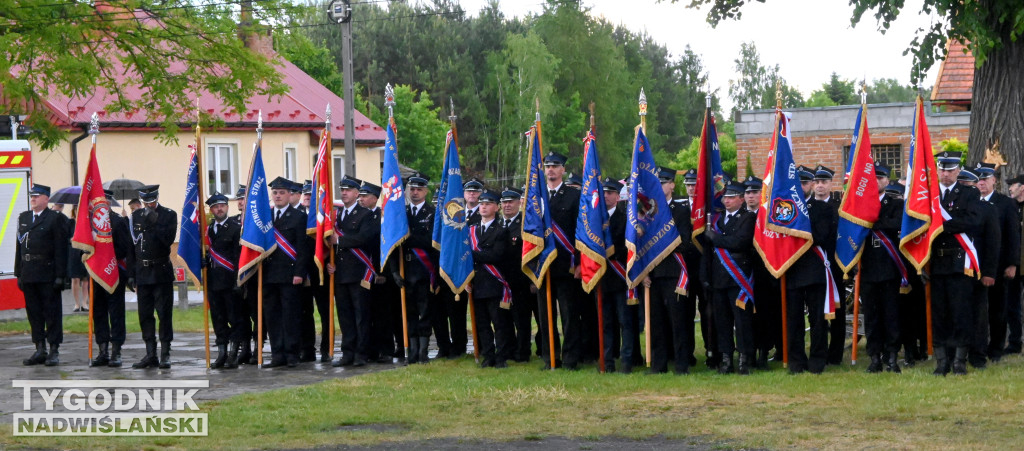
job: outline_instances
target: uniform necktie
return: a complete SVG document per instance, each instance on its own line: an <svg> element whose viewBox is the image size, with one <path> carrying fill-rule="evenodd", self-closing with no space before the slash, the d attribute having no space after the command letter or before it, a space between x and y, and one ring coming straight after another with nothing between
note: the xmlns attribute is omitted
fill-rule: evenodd
<svg viewBox="0 0 1024 451"><path fill-rule="evenodd" d="M219 228L219 224L217 223L215 223L213 229L213 234L216 235L218 234Z"/></svg>
<svg viewBox="0 0 1024 451"><path fill-rule="evenodd" d="M412 215L413 217L417 216L418 212L418 207L414 206L412 208Z"/></svg>
<svg viewBox="0 0 1024 451"><path fill-rule="evenodd" d="M949 193L950 191L950 189L949 188L945 188L942 197L943 202Z"/></svg>
<svg viewBox="0 0 1024 451"><path fill-rule="evenodd" d="M557 192L556 190L549 190L549 198L555 196Z"/></svg>
<svg viewBox="0 0 1024 451"><path fill-rule="evenodd" d="M39 213L37 213L33 215L33 224L37 220L39 215L37 214Z"/></svg>
<svg viewBox="0 0 1024 451"><path fill-rule="evenodd" d="M509 228L512 220L506 219L504 225L505 228Z"/></svg>
<svg viewBox="0 0 1024 451"><path fill-rule="evenodd" d="M724 219L723 224L727 224L732 217L734 215L730 214L727 214Z"/></svg>
<svg viewBox="0 0 1024 451"><path fill-rule="evenodd" d="M348 210L343 208L341 218L341 222L343 222L347 216Z"/></svg>
<svg viewBox="0 0 1024 451"><path fill-rule="evenodd" d="M278 210L277 213L275 220L275 221L280 220L282 213L282 211L280 210Z"/></svg>

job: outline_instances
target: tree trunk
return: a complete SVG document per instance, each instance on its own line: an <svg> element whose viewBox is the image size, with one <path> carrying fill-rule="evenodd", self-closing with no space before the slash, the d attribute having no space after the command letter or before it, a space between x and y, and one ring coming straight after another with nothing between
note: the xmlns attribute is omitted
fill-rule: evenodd
<svg viewBox="0 0 1024 451"><path fill-rule="evenodd" d="M1001 168L1002 181L1024 173L1024 96L1024 71L1021 66L1024 56L1024 41L1007 39L1003 39L1003 47L989 52L988 57L980 68L975 68L970 122L968 166L973 167L979 162L986 161L986 150L997 150L1005 158L1007 165Z"/></svg>

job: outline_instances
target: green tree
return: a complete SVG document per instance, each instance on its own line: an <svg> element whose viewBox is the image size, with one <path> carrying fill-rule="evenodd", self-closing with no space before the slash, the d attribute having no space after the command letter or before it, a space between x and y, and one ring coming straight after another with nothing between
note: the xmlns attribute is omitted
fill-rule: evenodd
<svg viewBox="0 0 1024 451"><path fill-rule="evenodd" d="M755 43L741 43L740 54L734 62L738 79L729 81L729 95L734 103L734 111L739 111L755 109L774 108L777 102L776 95L777 87L781 84L784 107L798 107L803 106L803 99L798 90L789 85L779 73L780 69L778 65L769 68L762 65Z"/></svg>
<svg viewBox="0 0 1024 451"><path fill-rule="evenodd" d="M254 23L271 21L292 9L287 2L271 0L243 4L250 19L239 25L238 4L212 0L108 0L101 2L55 2L48 0L12 0L0 8L0 52L0 82L6 111L28 115L27 125L36 130L35 139L45 148L52 148L68 137L67 132L50 122L44 99L48 89L67 97L99 96L107 101L106 110L112 112L140 110L161 127L160 138L172 142L180 124L194 121L196 113L189 107L200 92L209 92L229 109L245 110L248 99L258 95L281 95L287 90L272 60L246 49L238 34L257 32L264 28ZM203 122L211 126L217 122L216 118L202 117ZM139 97L132 88L143 88L147 94Z"/></svg>
<svg viewBox="0 0 1024 451"><path fill-rule="evenodd" d="M344 97L343 88L344 79L330 51L326 46L317 44L303 34L291 32L293 30L276 30L274 36L276 51L282 56L340 97Z"/></svg>
<svg viewBox="0 0 1024 451"><path fill-rule="evenodd" d="M898 80L890 78L888 79L874 79L868 89L867 99L871 103L892 103L913 102L917 94L917 90L912 86L900 84Z"/></svg>
<svg viewBox="0 0 1024 451"><path fill-rule="evenodd" d="M400 163L422 172L430 177L433 182L440 179L447 131L450 127L448 122L440 120L441 108L435 107L429 94L424 91L417 91L407 85L395 85L395 105L393 109L398 135L399 144L398 150ZM371 103L365 113L375 124L388 124L387 111ZM460 156L466 153L460 148Z"/></svg>
<svg viewBox="0 0 1024 451"><path fill-rule="evenodd" d="M975 58L974 84L972 96L969 164L979 162L984 156L987 149L996 147L1014 150L1005 154L1009 173L1024 173L1024 153L1015 151L1024 147L1024 127L1006 125L1024 122L1024 111L1018 105L1024 94L1024 71L1020 70L1020 62L1024 60L1024 40L1020 39L1024 29L1024 2L1017 0L984 0L970 1L924 0L920 13L926 14L937 13L940 18L925 29L921 29L908 45L907 52L915 56L910 71L912 84L920 82L921 75L946 56L947 43L950 39L965 43ZM885 32L903 11L907 3L901 0L848 0L853 7L851 22L855 27L867 12L872 12L880 31ZM723 19L740 19L742 7L751 0L689 0L689 6L696 8L710 5L708 20L713 26Z"/></svg>
<svg viewBox="0 0 1024 451"><path fill-rule="evenodd" d="M731 177L735 177L737 170L737 148L734 133L734 125L730 122L723 122L719 124L718 132L719 148L723 171ZM673 160L664 161L668 166L680 170L685 170L697 167L699 161L700 141L700 136L696 136L684 150L678 153Z"/></svg>

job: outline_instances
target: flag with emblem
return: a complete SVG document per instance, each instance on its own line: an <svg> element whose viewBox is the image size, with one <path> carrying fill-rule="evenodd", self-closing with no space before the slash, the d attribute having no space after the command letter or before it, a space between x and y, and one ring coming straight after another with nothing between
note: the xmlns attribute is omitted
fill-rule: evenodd
<svg viewBox="0 0 1024 451"><path fill-rule="evenodd" d="M96 145L94 139L80 196L74 234L71 241L73 247L83 251L82 261L91 278L109 293L113 293L119 281L118 266L113 244L109 202L103 190L101 177L96 157Z"/></svg>
<svg viewBox="0 0 1024 451"><path fill-rule="evenodd" d="M699 157L695 190L691 206L691 221L693 225L692 240L697 246L701 246L697 237L705 231L709 212L713 213L717 209L725 209L721 202L722 192L725 186L723 179L724 175L721 162L715 119L709 106L705 112L704 122L700 139Z"/></svg>
<svg viewBox="0 0 1024 451"><path fill-rule="evenodd" d="M330 246L327 240L334 232L333 204L333 189L331 181L331 137L328 123L321 132L318 150L318 156L313 173L311 198L307 218L307 234L315 236L313 258L319 272L320 285L324 284L323 270L329 256Z"/></svg>
<svg viewBox="0 0 1024 451"><path fill-rule="evenodd" d="M381 229L380 242L380 263L382 271L392 252L400 246L409 235L409 228L406 210L405 194L397 156L397 126L392 116L386 129L380 203L381 207L381 223L388 226Z"/></svg>
<svg viewBox="0 0 1024 451"><path fill-rule="evenodd" d="M846 179L845 191L839 209L838 231L835 257L844 274L848 273L859 261L863 252L863 245L874 223L877 219L881 205L878 193L874 162L871 153L871 145L866 112L866 104L862 104L858 113L846 168Z"/></svg>
<svg viewBox="0 0 1024 451"><path fill-rule="evenodd" d="M450 129L446 137L444 164L440 183L438 188L434 229L433 245L439 252L439 267L441 278L447 282L453 293L457 296L464 290L474 276L472 251L467 220L460 163L454 129Z"/></svg>
<svg viewBox="0 0 1024 451"><path fill-rule="evenodd" d="M522 270L538 288L542 285L544 276L557 254L555 239L552 229L552 222L548 205L548 193L544 186L545 181L539 128L534 124L529 132L530 148L528 156L528 170L524 195L522 237L523 243L521 263Z"/></svg>
<svg viewBox="0 0 1024 451"><path fill-rule="evenodd" d="M595 137L593 131L589 131L583 142L584 150L583 181L579 205L580 211L577 221L575 236L576 247L581 253L580 270L582 285L586 292L590 293L607 270L607 258L615 252L608 225L609 219L604 197L601 173Z"/></svg>
<svg viewBox="0 0 1024 451"><path fill-rule="evenodd" d="M755 227L754 245L771 274L778 279L781 275L812 246L811 226L801 186L797 174L792 152L792 145L789 134L789 120L787 115L777 108L776 115L776 123L772 137L766 168L764 173L760 204Z"/></svg>
<svg viewBox="0 0 1024 451"><path fill-rule="evenodd" d="M652 149L640 125L636 129L629 184L629 194L627 204L627 225L625 235L627 251L627 275L629 288L634 288L640 284L650 271L675 250L681 240L659 180Z"/></svg>
<svg viewBox="0 0 1024 451"><path fill-rule="evenodd" d="M249 178L242 214L240 239L241 249L238 266L238 284L241 285L253 275L261 261L274 251L277 246L266 176L262 159L261 140L257 140L254 149Z"/></svg>
<svg viewBox="0 0 1024 451"><path fill-rule="evenodd" d="M931 257L931 244L942 230L943 220L937 168L931 145L930 136L926 122L922 97L916 99L915 117L912 129L909 163L904 209L900 234L900 249L903 254L920 273Z"/></svg>
<svg viewBox="0 0 1024 451"><path fill-rule="evenodd" d="M197 286L202 286L202 256L200 228L206 224L200 224L200 208L204 208L199 198L198 175L198 158L196 148L190 145L190 162L186 180L185 197L181 215L179 231L179 243L176 254L185 262L185 270Z"/></svg>

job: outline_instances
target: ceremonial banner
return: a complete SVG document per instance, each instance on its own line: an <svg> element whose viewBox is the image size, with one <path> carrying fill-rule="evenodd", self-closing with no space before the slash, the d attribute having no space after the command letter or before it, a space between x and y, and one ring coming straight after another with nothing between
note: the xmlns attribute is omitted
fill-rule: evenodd
<svg viewBox="0 0 1024 451"><path fill-rule="evenodd" d="M240 286L251 276L256 273L255 269L260 262L276 249L277 244L265 172L262 159L261 142L257 141L255 145L241 222L241 250L238 267L238 285Z"/></svg>
<svg viewBox="0 0 1024 451"><path fill-rule="evenodd" d="M915 117L912 130L903 219L900 235L900 251L920 273L931 257L931 244L941 231L944 220L942 214L943 210L940 201L938 174L930 140L930 135L925 121L923 101L919 95L916 101Z"/></svg>
<svg viewBox="0 0 1024 451"><path fill-rule="evenodd" d="M865 240L878 216L881 204L877 188L877 183L873 159L871 155L871 146L865 104L861 108L858 114L846 169L846 184L843 199L840 205L837 242L835 257L844 274L848 273L860 260Z"/></svg>
<svg viewBox="0 0 1024 451"><path fill-rule="evenodd" d="M437 210L435 217L433 245L440 253L439 259L440 275L448 284L454 294L459 295L471 281L474 274L471 242L469 236L469 229L466 225L467 218L458 151L453 130L449 130L446 137L444 166L440 183L437 193Z"/></svg>
<svg viewBox="0 0 1024 451"><path fill-rule="evenodd" d="M585 291L590 293L607 270L607 260L615 251L608 224L609 219L604 198L601 173L595 136L592 131L588 131L587 137L583 140L584 152L583 181L579 205L580 209L575 230L575 246L581 253L580 265L582 284Z"/></svg>
<svg viewBox="0 0 1024 451"><path fill-rule="evenodd" d="M401 245L409 235L409 230L404 189L397 156L397 128L393 118L389 118L389 123L386 129L386 137L381 185L382 189L380 200L381 211L380 258L381 271L383 271L387 261L392 252Z"/></svg>
<svg viewBox="0 0 1024 451"><path fill-rule="evenodd" d="M787 115L777 108L775 129L764 176L760 205L755 228L754 245L767 267L774 277L778 278L812 246L811 227L803 193L796 171L789 132Z"/></svg>
<svg viewBox="0 0 1024 451"><path fill-rule="evenodd" d="M313 171L312 190L307 220L307 234L315 235L315 241L313 257L314 262L318 269L320 284L323 285L325 277L323 271L325 264L329 258L330 246L326 240L334 233L333 195L333 188L331 180L331 139L329 127L325 127L321 133L318 151L318 157Z"/></svg>
<svg viewBox="0 0 1024 451"><path fill-rule="evenodd" d="M634 288L638 286L652 269L675 250L681 240L659 180L652 150L641 126L637 126L636 130L629 184L629 193L627 205L627 224L625 238L627 250L627 274L629 287Z"/></svg>
<svg viewBox="0 0 1024 451"><path fill-rule="evenodd" d="M541 147L538 126L532 126L530 133L530 149L528 159L528 170L526 182L522 235L523 244L521 266L524 273L529 277L536 287L540 288L544 276L557 254L552 228L552 222L548 205L548 192L544 185L545 179L541 154Z"/></svg>
<svg viewBox="0 0 1024 451"><path fill-rule="evenodd" d="M110 205L103 190L101 177L96 158L96 145L94 141L90 154L90 157L79 200L75 231L71 241L73 247L83 251L82 261L91 278L109 293L113 293L119 281L118 266L113 244L110 214ZM65 245L60 242L54 245Z"/></svg>
<svg viewBox="0 0 1024 451"><path fill-rule="evenodd" d="M186 180L185 198L182 210L179 231L179 243L176 254L185 262L185 270L197 286L202 286L202 254L200 232L200 228L207 225L199 223L200 214L199 210L205 203L199 199L198 172L198 162L197 149L193 146L189 146L191 150L189 167Z"/></svg>
<svg viewBox="0 0 1024 451"><path fill-rule="evenodd" d="M691 221L693 228L691 239L698 247L702 247L697 238L705 231L708 215L725 208L720 200L724 189L724 172L722 168L715 120L710 108L706 108L700 143L699 160L697 171L696 191L691 203Z"/></svg>

